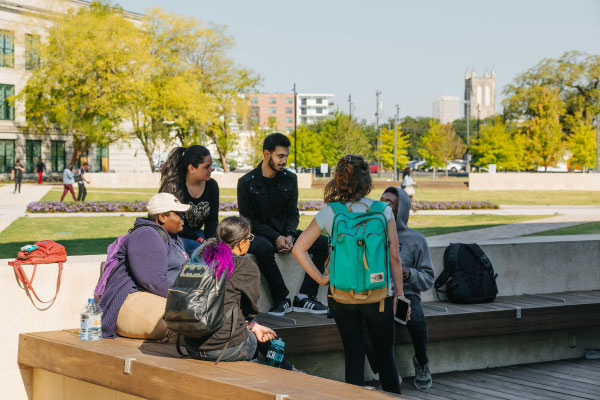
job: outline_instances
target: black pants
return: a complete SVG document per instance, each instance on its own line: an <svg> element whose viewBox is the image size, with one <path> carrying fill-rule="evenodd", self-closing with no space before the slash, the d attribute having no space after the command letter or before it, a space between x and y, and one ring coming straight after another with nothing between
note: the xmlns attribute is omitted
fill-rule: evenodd
<svg viewBox="0 0 600 400"><path fill-rule="evenodd" d="M420 297L414 294L407 294L404 296L411 301L411 314L410 319L407 323L406 328L411 338L416 358L420 365L424 365L428 363L427 348L428 343L427 334L427 324L424 315ZM370 365L373 372L378 373L380 369L375 356L373 348L373 343L369 335L366 324L363 325L363 333L365 336L365 350Z"/></svg>
<svg viewBox="0 0 600 400"><path fill-rule="evenodd" d="M346 383L364 386L365 341L363 331L363 323L366 324L369 336L372 340L374 356L379 367L379 375L382 389L388 392L400 394L400 383L394 355L395 321L394 323L392 296L385 299L385 307L383 312L379 312L379 303L367 304L341 304L329 297L328 302L341 337L343 343L345 360L345 379Z"/></svg>
<svg viewBox="0 0 600 400"><path fill-rule="evenodd" d="M275 261L275 254L277 251L274 243L269 239L260 235L255 235L255 239L251 242L249 252L255 255L260 272L267 282L271 293L272 301L275 306L280 303L290 294L285 284L280 270ZM322 274L324 270L324 264L328 255L328 241L326 237L321 235L308 250L315 265ZM319 286L307 273L300 288L299 293L305 294L309 296L316 296L318 292ZM295 237L298 237L302 231L297 230Z"/></svg>
<svg viewBox="0 0 600 400"><path fill-rule="evenodd" d="M78 182L78 194L77 201L85 201L85 198L87 194L85 183L81 182Z"/></svg>
<svg viewBox="0 0 600 400"><path fill-rule="evenodd" d="M21 184L22 180L22 178L15 178L15 188L14 190L15 194L16 192L20 193Z"/></svg>

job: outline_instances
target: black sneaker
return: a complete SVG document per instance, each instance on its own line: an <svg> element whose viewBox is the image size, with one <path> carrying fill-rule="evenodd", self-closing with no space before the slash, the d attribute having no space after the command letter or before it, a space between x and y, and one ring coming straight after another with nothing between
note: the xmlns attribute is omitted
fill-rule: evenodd
<svg viewBox="0 0 600 400"><path fill-rule="evenodd" d="M285 316L283 315L292 311L292 307L291 300L287 297L284 301L279 304L272 307L268 313L268 314L276 316Z"/></svg>
<svg viewBox="0 0 600 400"><path fill-rule="evenodd" d="M328 310L328 307L321 303L314 297L308 297L301 300L295 295L293 305L293 310L297 312L303 312L315 314L326 314Z"/></svg>
<svg viewBox="0 0 600 400"><path fill-rule="evenodd" d="M420 390L425 390L429 389L432 385L432 379L429 368L429 363L424 364L426 365L421 366L417 360L415 356L413 356L413 362L415 370L414 386Z"/></svg>

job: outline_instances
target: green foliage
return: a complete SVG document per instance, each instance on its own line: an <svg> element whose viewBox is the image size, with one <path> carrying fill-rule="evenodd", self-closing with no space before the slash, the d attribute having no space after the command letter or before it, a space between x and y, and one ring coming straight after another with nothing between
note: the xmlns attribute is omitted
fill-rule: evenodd
<svg viewBox="0 0 600 400"><path fill-rule="evenodd" d="M317 132L321 140L322 145L321 149L321 153L323 157L323 162L330 164L336 164L339 159L345 155L352 154L362 155L371 147L363 125L351 120L347 114L337 112L330 118L324 121L318 128L320 128Z"/></svg>
<svg viewBox="0 0 600 400"><path fill-rule="evenodd" d="M401 120L400 126L401 126L404 133L408 135L408 142L409 140L407 151L410 159L417 159L419 156L419 150L421 139L428 131L430 127L430 124L433 119L428 117L417 117L415 118L407 116Z"/></svg>
<svg viewBox="0 0 600 400"><path fill-rule="evenodd" d="M309 167L317 167L324 162L324 157L322 153L323 143L320 138L319 133L311 129L311 126L302 125L297 127L297 146L296 153L298 166ZM289 159L293 161L293 154L296 138L293 131L289 138L291 142L290 153L290 157Z"/></svg>
<svg viewBox="0 0 600 400"><path fill-rule="evenodd" d="M116 10L103 3L94 2L89 6L70 11L58 18L49 29L46 43L38 49L43 62L40 67L34 70L26 85L15 99L25 101L26 121L23 131L44 134L52 134L58 131L72 135L74 149L71 163L75 163L79 156L93 144L105 145L125 137L126 133L121 128L124 116L124 109L129 102L134 100L138 77L144 75L146 42L142 33L138 30Z"/></svg>
<svg viewBox="0 0 600 400"><path fill-rule="evenodd" d="M590 117L598 112L599 108L598 99L600 99L600 55L593 55L576 51L565 52L559 59L546 58L542 60L534 67L516 77L513 82L505 87L504 92L507 97L503 102L505 109L505 115L510 119L518 119L522 117L532 118L537 112L536 107L535 94L539 92L539 87L547 87L555 89L566 106L566 114L573 115L579 111L586 118Z"/></svg>
<svg viewBox="0 0 600 400"><path fill-rule="evenodd" d="M481 128L480 137L474 141L471 147L474 163L480 165L496 164L498 168L507 170L518 169L516 159L517 151L515 143L512 139L512 135L500 118L497 118L493 125L486 125Z"/></svg>
<svg viewBox="0 0 600 400"><path fill-rule="evenodd" d="M464 154L465 148L460 138L456 134L451 124L442 125L433 118L430 122L430 127L426 135L421 138L419 153L421 157L426 159L428 165L434 167L434 175L437 168L445 167L449 160L460 157ZM446 171L446 178L448 175L448 171Z"/></svg>
<svg viewBox="0 0 600 400"><path fill-rule="evenodd" d="M394 167L394 137L395 133L394 129L382 128L382 132L381 136L382 140L382 163L384 168L393 169ZM397 138L397 169L399 170L406 166L406 164L409 160L407 151L408 145L408 135L403 134L401 130L398 127Z"/></svg>
<svg viewBox="0 0 600 400"><path fill-rule="evenodd" d="M535 116L528 126L527 134L529 151L531 155L533 165L538 166L543 166L547 171L547 167L552 165L561 160L564 150L563 139L564 135L560 121L560 117L564 112L564 103L560 100L559 95L557 90L546 87L540 87L538 92L539 96L531 106L535 111Z"/></svg>
<svg viewBox="0 0 600 400"><path fill-rule="evenodd" d="M595 166L596 160L596 133L592 124L585 120L581 112L578 112L574 117L568 116L569 125L571 126L571 131L572 133L568 139L568 149L571 153L571 157L569 161L572 168L586 169Z"/></svg>

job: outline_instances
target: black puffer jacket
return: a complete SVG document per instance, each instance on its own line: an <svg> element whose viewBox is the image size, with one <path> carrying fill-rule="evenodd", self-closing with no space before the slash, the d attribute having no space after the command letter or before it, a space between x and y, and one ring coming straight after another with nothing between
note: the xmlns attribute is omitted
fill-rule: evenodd
<svg viewBox="0 0 600 400"><path fill-rule="evenodd" d="M279 171L272 180L272 184L268 184L262 174L262 161L259 166L245 175L238 181L237 194L239 213L251 221L253 233L266 237L274 241L281 235L286 236L295 234L299 221L299 212L297 207L298 195L298 189L297 178L295 174L286 170Z"/></svg>

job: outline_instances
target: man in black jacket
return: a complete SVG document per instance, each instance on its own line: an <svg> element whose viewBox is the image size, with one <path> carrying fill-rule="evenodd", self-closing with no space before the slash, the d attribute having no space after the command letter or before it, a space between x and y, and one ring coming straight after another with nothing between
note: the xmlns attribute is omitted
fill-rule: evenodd
<svg viewBox="0 0 600 400"><path fill-rule="evenodd" d="M316 314L325 314L328 308L317 300L318 284L307 273L298 294L294 299L293 305L281 273L275 261L274 252L291 253L294 241L301 232L297 228L299 220L299 212L297 207L298 195L297 175L285 169L289 153L290 141L286 136L280 133L273 133L266 137L263 144L264 159L256 168L245 175L238 181L237 192L239 213L250 220L255 237L248 251L256 256L259 268L269 286L273 302L273 306L269 314L280 316L292 311L305 312ZM309 250L318 269L324 272L324 264L328 254L327 237L321 236Z"/></svg>

